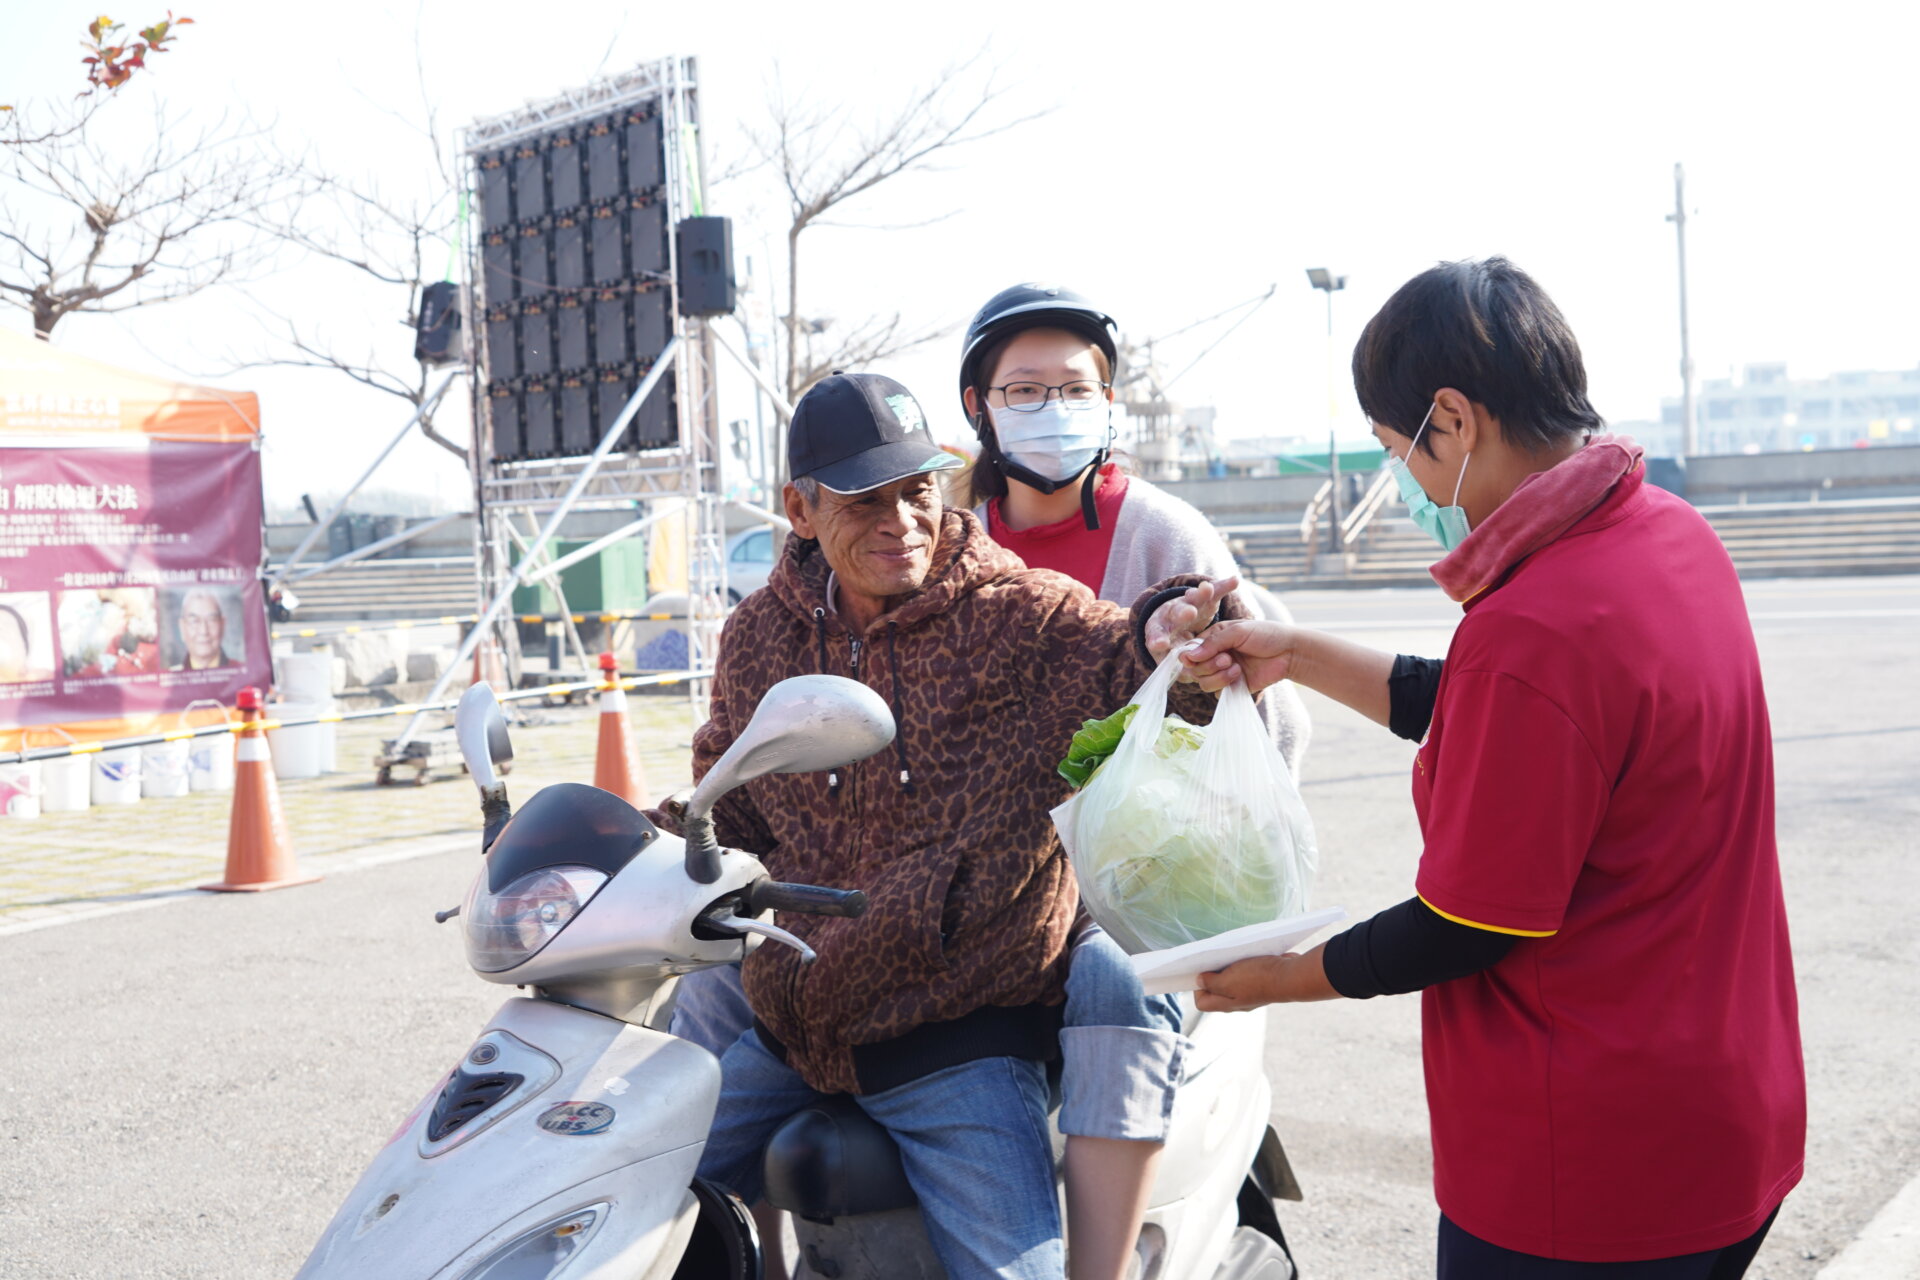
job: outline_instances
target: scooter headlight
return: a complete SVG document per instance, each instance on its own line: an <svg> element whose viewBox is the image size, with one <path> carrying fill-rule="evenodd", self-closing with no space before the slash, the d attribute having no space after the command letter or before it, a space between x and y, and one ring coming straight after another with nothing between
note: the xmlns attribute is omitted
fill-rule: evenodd
<svg viewBox="0 0 1920 1280"><path fill-rule="evenodd" d="M604 872L582 867L558 867L535 870L509 883L497 894L487 892L484 870L476 879L462 914L466 922L466 946L470 966L482 972L501 972L525 962L547 945L575 916L609 878Z"/></svg>

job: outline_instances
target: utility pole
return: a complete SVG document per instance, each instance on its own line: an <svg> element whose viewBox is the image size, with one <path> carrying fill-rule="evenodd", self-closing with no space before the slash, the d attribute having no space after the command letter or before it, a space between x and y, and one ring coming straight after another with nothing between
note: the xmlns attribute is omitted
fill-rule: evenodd
<svg viewBox="0 0 1920 1280"><path fill-rule="evenodd" d="M1694 368L1691 358L1687 303L1687 281L1685 227L1687 217L1684 199L1684 173L1682 164L1676 163L1674 167L1675 195L1674 212L1665 219L1675 225L1678 251L1681 372L1683 382L1682 433L1682 456L1693 456L1698 446L1694 390Z"/></svg>
<svg viewBox="0 0 1920 1280"><path fill-rule="evenodd" d="M1333 294L1346 286L1346 276L1333 276L1324 267L1307 270L1311 286L1325 293L1327 316L1327 362L1330 500L1328 550L1337 555L1343 551L1341 536L1341 475L1337 444L1337 405L1333 335Z"/></svg>

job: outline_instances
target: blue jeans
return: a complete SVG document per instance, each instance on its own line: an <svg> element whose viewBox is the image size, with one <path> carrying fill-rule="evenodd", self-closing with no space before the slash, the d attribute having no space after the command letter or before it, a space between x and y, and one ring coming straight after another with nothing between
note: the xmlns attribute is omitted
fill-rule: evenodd
<svg viewBox="0 0 1920 1280"><path fill-rule="evenodd" d="M906 1175L920 1203L932 1245L951 1280L1059 1280L1064 1274L1064 1250L1047 1128L1047 1085L1043 1066L1021 1058L983 1058L942 1070L890 1090L854 1098L863 1110L891 1133L899 1148ZM738 1037L721 1057L722 1087L714 1124L698 1170L700 1176L727 1185L750 1204L763 1198L763 1149L774 1131L792 1114L824 1097L765 1048L751 1029Z"/></svg>
<svg viewBox="0 0 1920 1280"><path fill-rule="evenodd" d="M1070 958L1061 1044L1062 1054L1060 1130L1063 1134L1163 1142L1189 1042L1179 1034L1184 1011L1176 996L1146 997L1125 953L1104 931L1092 925L1082 932ZM728 966L689 974L680 980L670 1032L701 1045L720 1058L753 1023L737 967Z"/></svg>

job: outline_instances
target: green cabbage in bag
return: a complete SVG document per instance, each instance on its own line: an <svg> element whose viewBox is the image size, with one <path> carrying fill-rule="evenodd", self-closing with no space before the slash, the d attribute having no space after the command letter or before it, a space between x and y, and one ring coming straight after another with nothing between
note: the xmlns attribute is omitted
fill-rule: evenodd
<svg viewBox="0 0 1920 1280"><path fill-rule="evenodd" d="M1091 914L1130 953L1162 949L1305 911L1315 857L1311 826L1292 780L1243 684L1224 691L1212 726L1202 728L1163 713L1173 669L1165 663L1141 689L1138 701L1104 720L1088 721L1075 737L1058 771L1082 789L1052 813ZM1153 714L1136 724L1143 708Z"/></svg>

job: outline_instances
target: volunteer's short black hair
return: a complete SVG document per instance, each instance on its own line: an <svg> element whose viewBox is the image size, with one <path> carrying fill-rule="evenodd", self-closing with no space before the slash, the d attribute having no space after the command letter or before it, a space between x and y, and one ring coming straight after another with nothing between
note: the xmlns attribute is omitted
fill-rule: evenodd
<svg viewBox="0 0 1920 1280"><path fill-rule="evenodd" d="M1558 308L1534 280L1503 257L1439 264L1404 284L1368 323L1356 346L1351 364L1357 395L1368 420L1410 439L1416 434L1437 390L1452 387L1489 410L1512 444L1536 452L1603 429L1604 421L1588 401L1586 376L1578 343ZM1419 442L1423 451L1432 454L1431 432Z"/></svg>

